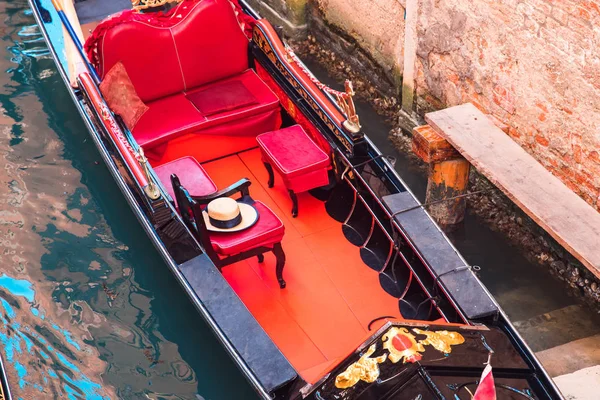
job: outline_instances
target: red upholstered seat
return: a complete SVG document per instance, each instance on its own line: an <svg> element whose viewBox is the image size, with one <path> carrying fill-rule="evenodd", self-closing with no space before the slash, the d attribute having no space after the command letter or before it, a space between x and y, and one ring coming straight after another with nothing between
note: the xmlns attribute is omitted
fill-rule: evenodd
<svg viewBox="0 0 600 400"><path fill-rule="evenodd" d="M236 233L224 233L210 232L210 241L216 253L221 256L229 256L237 254L262 246L271 247L273 244L281 242L284 235L285 229L283 223L275 213L259 201L255 201L254 206L258 212L259 218L256 224L250 228Z"/></svg>
<svg viewBox="0 0 600 400"><path fill-rule="evenodd" d="M231 4L228 0L204 0L197 2L182 2L171 17L180 20L157 23L150 17L121 21L107 30L98 46L99 73L102 79L115 63L122 62L140 98L150 108L139 121L132 132L139 144L150 150L173 139L189 134L232 136L243 135L253 137L262 132L278 128L281 121L278 99L248 66L248 40L238 22ZM221 94L214 99L220 103L206 107L213 91ZM192 102L195 95L200 97L199 104L205 104L203 113ZM222 156L215 147L213 157Z"/></svg>
<svg viewBox="0 0 600 400"><path fill-rule="evenodd" d="M330 164L329 156L319 147L315 144L299 124L283 129L262 134L257 137L263 161L269 174L268 186L273 187L274 181L273 166L280 174L293 202L292 213L293 218L298 215L298 202L296 193L303 192L329 184L328 172Z"/></svg>
<svg viewBox="0 0 600 400"><path fill-rule="evenodd" d="M140 119L134 129L133 133L139 145L150 148L187 133L200 133L210 135L226 134L230 136L247 135L254 136L264 131L265 126L269 127L277 126L279 122L279 100L252 70L247 70L241 74L185 92L179 93L147 103L150 108ZM204 116L186 96L208 92L209 96L211 90L218 90L222 86L228 87L233 82L241 85L252 95L256 102L229 109Z"/></svg>
<svg viewBox="0 0 600 400"><path fill-rule="evenodd" d="M256 138L263 152L281 174L289 178L300 175L310 171L329 167L329 158L327 154L316 145L299 125L295 125L290 127L275 131L262 134Z"/></svg>
<svg viewBox="0 0 600 400"><path fill-rule="evenodd" d="M217 192L217 187L207 174L202 166L192 157L184 157L154 168L156 174L167 190L172 199L175 199L174 191L171 182L170 176L174 174L178 176L181 182L189 191L192 195L199 196L203 196Z"/></svg>

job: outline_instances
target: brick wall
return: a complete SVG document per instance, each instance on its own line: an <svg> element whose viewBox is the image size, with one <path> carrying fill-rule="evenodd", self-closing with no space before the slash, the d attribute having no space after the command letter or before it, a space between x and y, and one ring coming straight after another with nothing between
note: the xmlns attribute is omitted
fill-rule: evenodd
<svg viewBox="0 0 600 400"><path fill-rule="evenodd" d="M421 113L427 110L455 105L470 101L510 126L509 134L569 187L596 208L600 208L600 52L600 2L572 0L505 0L501 2L488 0L470 0L446 1L425 0L420 2L418 29L419 40L417 54L417 108Z"/></svg>
<svg viewBox="0 0 600 400"><path fill-rule="evenodd" d="M379 63L390 77L400 83L400 77L402 73L404 33L404 0L400 1L396 0L321 0L317 3L322 16L330 24L342 30L352 37L361 48L370 54L373 59Z"/></svg>
<svg viewBox="0 0 600 400"><path fill-rule="evenodd" d="M428 111L469 102L494 115L510 127L509 135L568 186L593 206L600 210L600 0L417 0L418 7L415 110L421 115ZM352 38L381 68L387 76L387 80L395 83L399 89L402 84L406 0L304 0L325 24ZM282 0L255 0L269 3Z"/></svg>

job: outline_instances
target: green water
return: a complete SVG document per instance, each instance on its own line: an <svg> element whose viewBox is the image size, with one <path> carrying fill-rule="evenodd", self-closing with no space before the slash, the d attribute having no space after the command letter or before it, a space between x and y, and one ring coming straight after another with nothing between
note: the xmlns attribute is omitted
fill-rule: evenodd
<svg viewBox="0 0 600 400"><path fill-rule="evenodd" d="M243 399L256 397L246 381L196 312L142 230L103 163L73 105L25 0L0 2L0 69L0 184L0 339L14 397L25 399L80 398L169 399Z"/></svg>

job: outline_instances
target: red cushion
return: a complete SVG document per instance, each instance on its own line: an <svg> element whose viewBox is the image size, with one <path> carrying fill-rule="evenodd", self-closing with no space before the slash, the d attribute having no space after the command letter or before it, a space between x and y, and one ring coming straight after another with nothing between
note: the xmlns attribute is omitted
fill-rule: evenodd
<svg viewBox="0 0 600 400"><path fill-rule="evenodd" d="M175 173L179 178L182 185L188 190L191 195L200 196L211 194L217 191L217 187L196 159L192 157L185 157L177 159L154 168L156 174L167 190L172 199L175 199L174 191L171 182L170 176Z"/></svg>
<svg viewBox="0 0 600 400"><path fill-rule="evenodd" d="M240 232L230 233L224 233L210 232L210 240L214 249L220 256L230 256L262 246L270 246L281 241L283 237L285 229L281 220L269 208L259 201L255 201L254 206L258 210L259 217L258 222L252 227Z"/></svg>
<svg viewBox="0 0 600 400"><path fill-rule="evenodd" d="M108 105L114 112L120 115L128 129L132 130L142 116L149 108L141 100L137 94L124 66L119 62L113 66L99 86L100 90Z"/></svg>
<svg viewBox="0 0 600 400"><path fill-rule="evenodd" d="M241 83L252 95L256 99L257 103L214 114L204 117L185 96L181 93L154 101L147 104L150 108L139 121L133 132L134 136L139 144L149 149L189 132L200 133L207 130L211 127L222 126L226 129L213 130L211 134L246 135L250 134L254 135L260 132L252 129L252 121L251 117L256 116L256 123L264 126L263 116L267 113L271 122L270 126L275 126L279 120L273 111L279 108L279 100L264 83L258 77L253 70L247 70L243 74L203 86L187 93L189 97L197 92L210 89L217 91L223 86L235 82ZM245 130L227 129L225 124L248 118Z"/></svg>
<svg viewBox="0 0 600 400"><path fill-rule="evenodd" d="M245 87L241 81L237 80L233 80L219 85L212 85L208 88L202 89L186 95L186 97L203 115L207 116L233 110L242 107L253 105L258 103L256 99L249 90Z"/></svg>
<svg viewBox="0 0 600 400"><path fill-rule="evenodd" d="M257 137L257 140L262 152L264 158L272 164L277 169L279 173L287 177L293 177L302 175L314 171L328 168L330 163L328 155L311 140L299 124L283 129L262 134Z"/></svg>
<svg viewBox="0 0 600 400"><path fill-rule="evenodd" d="M257 103L252 105L212 115L207 117L206 126L218 125L222 123L239 119L252 115L256 115L265 112L279 109L279 100L266 84L259 78L253 70L249 69L238 75L219 81L215 82L187 92L188 96L200 90L213 89L218 90L223 86L235 81L241 82L256 99Z"/></svg>
<svg viewBox="0 0 600 400"><path fill-rule="evenodd" d="M170 137L192 131L198 128L206 119L186 98L183 92L148 103L149 109L141 118L132 132L138 143L141 146L150 148L157 143L155 141L161 142Z"/></svg>
<svg viewBox="0 0 600 400"><path fill-rule="evenodd" d="M231 4L228 0L204 0L197 3L189 4L182 3L181 7L194 7L179 22L165 26L152 25L151 18L138 20L124 21L110 28L103 37L99 53L101 78L116 63L121 61L127 70L139 96L145 103L221 79L241 73L248 68L248 40L240 27Z"/></svg>

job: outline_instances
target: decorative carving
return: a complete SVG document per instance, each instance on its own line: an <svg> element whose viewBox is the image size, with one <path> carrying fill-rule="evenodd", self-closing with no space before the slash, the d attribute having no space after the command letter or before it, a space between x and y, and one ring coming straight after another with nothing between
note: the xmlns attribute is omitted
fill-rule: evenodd
<svg viewBox="0 0 600 400"><path fill-rule="evenodd" d="M183 0L131 0L132 5L133 9L137 10L137 11L146 9L156 7L162 6L168 3L178 3L182 1Z"/></svg>
<svg viewBox="0 0 600 400"><path fill-rule="evenodd" d="M376 344L372 344L365 354L356 362L352 364L342 373L337 376L335 382L335 386L340 389L345 389L353 386L361 380L368 383L374 382L379 376L380 372L378 364L382 363L386 360L387 356L386 354L373 358L369 357L376 351Z"/></svg>
<svg viewBox="0 0 600 400"><path fill-rule="evenodd" d="M442 331L426 331L416 328L412 329L415 333L428 336L427 338L419 341L420 344L425 345L430 345L437 350L446 354L451 353L452 349L451 345L457 345L461 344L465 342L465 338L461 334L457 332L452 332L444 330Z"/></svg>
<svg viewBox="0 0 600 400"><path fill-rule="evenodd" d="M361 127L358 116L356 112L355 106L353 101L353 97L355 94L351 80L345 80L345 96L337 95L337 101L344 114L349 118L344 122L344 126L349 132L356 133L360 132Z"/></svg>
<svg viewBox="0 0 600 400"><path fill-rule="evenodd" d="M413 363L421 359L423 357L420 353L425 351L423 344L416 341L415 336L409 332L405 327L391 327L382 337L383 347L389 351L389 358L394 364L401 360L405 363L409 362Z"/></svg>

